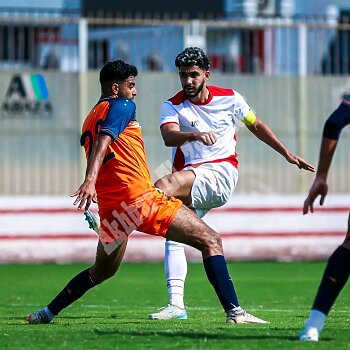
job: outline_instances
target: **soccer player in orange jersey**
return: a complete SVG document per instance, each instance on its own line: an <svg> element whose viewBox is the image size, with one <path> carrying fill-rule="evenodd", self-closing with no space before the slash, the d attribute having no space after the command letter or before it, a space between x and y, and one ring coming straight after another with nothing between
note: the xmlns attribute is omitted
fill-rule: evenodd
<svg viewBox="0 0 350 350"><path fill-rule="evenodd" d="M201 251L207 276L215 291L226 314L226 321L230 323L267 323L262 320L247 313L240 305L231 279L227 269L220 237L195 214L178 200L157 191L151 181L146 159L140 126L136 119L136 107L132 99L136 96L136 84L137 68L120 60L104 64L100 72L101 98L88 115L82 129L81 143L85 148L87 159L87 168L84 182L72 196L77 197L74 202L78 207L88 209L92 201L98 201L101 224L95 263L89 268L76 275L59 294L43 309L28 315L27 320L31 324L49 323L66 307L82 296L85 292L114 275L118 269L123 258L129 234L135 229L150 234L162 236L171 240L187 244Z"/></svg>

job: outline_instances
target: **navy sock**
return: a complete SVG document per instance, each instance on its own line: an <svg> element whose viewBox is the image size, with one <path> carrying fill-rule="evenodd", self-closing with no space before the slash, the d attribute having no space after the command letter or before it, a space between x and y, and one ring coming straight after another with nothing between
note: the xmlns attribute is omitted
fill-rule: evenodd
<svg viewBox="0 0 350 350"><path fill-rule="evenodd" d="M327 315L332 307L340 292L346 283L349 277L350 269L350 251L342 246L339 246L333 253L328 260L328 262L325 270L314 302L313 309L318 310L322 312Z"/></svg>
<svg viewBox="0 0 350 350"><path fill-rule="evenodd" d="M215 256L212 256L203 260L204 265L205 269L208 279L214 288L219 299L225 311L231 310L235 307L239 306L239 304L235 290L231 279L229 275L226 263L224 256L219 255Z"/></svg>
<svg viewBox="0 0 350 350"><path fill-rule="evenodd" d="M52 314L56 316L63 309L71 304L82 296L87 291L93 287L98 284L96 280L93 279L89 272L89 269L86 269L74 277L67 285L51 302L48 307Z"/></svg>

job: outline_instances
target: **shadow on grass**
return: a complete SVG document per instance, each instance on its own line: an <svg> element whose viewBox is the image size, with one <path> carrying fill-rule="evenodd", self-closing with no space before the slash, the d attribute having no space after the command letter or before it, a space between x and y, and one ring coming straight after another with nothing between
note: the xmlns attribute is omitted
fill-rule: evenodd
<svg viewBox="0 0 350 350"><path fill-rule="evenodd" d="M182 337L192 339L203 339L203 338L215 340L215 339L222 340L249 340L247 339L257 340L272 339L293 341L298 342L298 338L284 335L273 335L269 334L265 335L256 335L252 334L246 335L232 335L212 333L196 332L197 333L192 332L176 331L178 332L170 331L140 331L112 330L106 330L94 329L94 333L100 336L121 335L145 337L146 336L160 336L172 338L175 337ZM329 341L333 339L327 338L323 338L322 341ZM281 330L281 331L285 332L285 330Z"/></svg>
<svg viewBox="0 0 350 350"><path fill-rule="evenodd" d="M207 339L230 340L242 340L246 339L259 340L269 339L286 340L294 342L298 342L298 339L294 336L271 334L272 331L274 333L286 332L286 329L271 328L267 330L270 334L262 335L264 334L256 335L253 334L241 335L234 334L230 335L219 333L192 332L168 330L144 330L140 331L126 330L110 330L92 329L93 333L99 336L122 335L139 337L150 336L177 337L181 337L191 339L201 339L205 338ZM61 320L92 320L104 320L108 321L112 318L116 318L114 314L108 317L98 317L94 316L90 317L82 316L72 316L60 317ZM24 324L30 326L25 320L25 317L15 316L1 316L0 320L13 321L25 321L19 323L17 322L12 324ZM123 322L123 325L129 324L132 325L140 324L144 325L145 324L144 320L138 321ZM322 338L322 342L328 342L334 340L333 338L326 337ZM63 326L54 322L47 325L42 324L38 326L50 326L54 325L59 326ZM219 328L218 331L225 331L230 330L229 328ZM263 330L263 328L259 328L259 331Z"/></svg>
<svg viewBox="0 0 350 350"><path fill-rule="evenodd" d="M96 315L90 316L71 316L59 317L50 323L50 327L52 325L59 326L63 326L65 322L68 323L71 321L73 322L76 320L81 324L87 324L97 322L101 324L105 323L108 324L112 319L121 320L125 320L125 317L113 315L107 316L94 316ZM29 325L26 319L27 316L0 316L0 323L3 322L7 324L14 325ZM123 321L123 324L133 324L135 325L140 324L144 324L144 319L139 321L133 321L127 322ZM42 326L46 324L41 324ZM76 324L78 323L73 323Z"/></svg>

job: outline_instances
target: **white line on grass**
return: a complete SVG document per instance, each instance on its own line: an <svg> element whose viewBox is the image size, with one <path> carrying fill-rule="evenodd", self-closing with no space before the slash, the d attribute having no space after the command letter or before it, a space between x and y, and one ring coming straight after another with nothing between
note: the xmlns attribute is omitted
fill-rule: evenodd
<svg viewBox="0 0 350 350"><path fill-rule="evenodd" d="M280 312L284 313L299 312L305 312L309 311L309 308L301 308L281 309L268 309L259 307L255 307L249 308L248 306L247 310L254 312L258 311L269 312ZM99 304L101 305L87 304L81 304L80 307L83 308L109 309L124 309L129 308L129 306L123 305L107 305ZM220 309L216 307L193 307L185 307L189 310L196 311L211 311L215 312ZM9 307L33 307L40 308L42 305L34 304L18 304L14 303L12 304L8 304ZM349 313L349 310L336 310L337 313Z"/></svg>

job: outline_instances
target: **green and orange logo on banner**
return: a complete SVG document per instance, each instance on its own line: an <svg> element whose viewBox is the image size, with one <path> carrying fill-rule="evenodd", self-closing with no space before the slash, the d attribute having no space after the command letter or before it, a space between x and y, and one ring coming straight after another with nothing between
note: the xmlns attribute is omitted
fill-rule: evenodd
<svg viewBox="0 0 350 350"><path fill-rule="evenodd" d="M5 99L2 105L1 109L6 116L21 117L31 114L34 117L47 117L52 115L52 106L49 100L49 93L45 79L42 74L15 74L12 78L6 92Z"/></svg>

